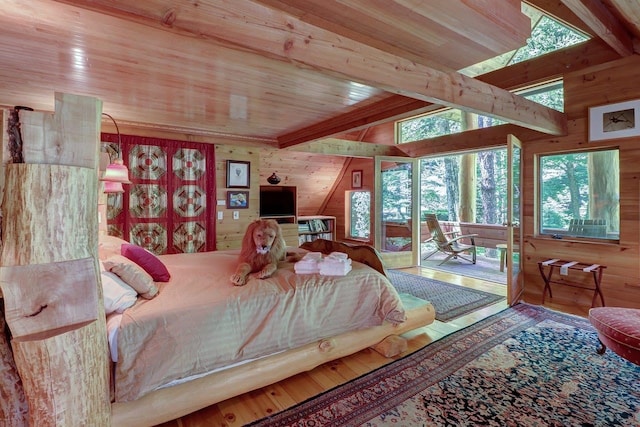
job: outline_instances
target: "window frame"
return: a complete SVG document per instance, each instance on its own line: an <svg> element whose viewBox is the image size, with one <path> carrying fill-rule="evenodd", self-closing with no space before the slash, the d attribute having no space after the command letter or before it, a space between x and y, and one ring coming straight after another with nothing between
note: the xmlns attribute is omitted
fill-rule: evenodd
<svg viewBox="0 0 640 427"><path fill-rule="evenodd" d="M576 241L588 243L610 243L619 244L620 240L620 227L621 223L619 215L621 206L620 191L621 174L619 161L620 157L620 148L616 146L598 147L584 149L542 153L536 154L535 159L535 180L537 188L535 192L536 198L534 206L536 213L535 230L534 235L538 237L569 241ZM617 232L613 232L607 233L609 237L584 236L569 234L569 225L564 229L544 228L544 217L543 201L542 162L545 157L575 154L588 154L600 151L613 151L617 152L618 158L618 215ZM618 238L613 238L616 234Z"/></svg>

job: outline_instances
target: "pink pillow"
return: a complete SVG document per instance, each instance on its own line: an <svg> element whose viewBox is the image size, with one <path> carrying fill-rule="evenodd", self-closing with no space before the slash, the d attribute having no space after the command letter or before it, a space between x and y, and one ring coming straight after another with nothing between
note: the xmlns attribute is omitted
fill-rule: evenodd
<svg viewBox="0 0 640 427"><path fill-rule="evenodd" d="M154 254L139 246L127 243L128 244L122 244L121 249L121 254L137 264L142 268L157 282L168 282L170 279L170 273L166 267Z"/></svg>

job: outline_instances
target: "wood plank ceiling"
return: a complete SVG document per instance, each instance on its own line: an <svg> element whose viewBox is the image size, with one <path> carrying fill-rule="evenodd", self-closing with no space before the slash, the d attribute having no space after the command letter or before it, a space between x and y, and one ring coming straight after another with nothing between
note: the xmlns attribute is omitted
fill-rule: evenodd
<svg viewBox="0 0 640 427"><path fill-rule="evenodd" d="M104 111L111 114L124 129L159 129L238 143L260 143L282 148L339 135L443 105L491 115L534 131L557 135L566 133L566 116L508 92L515 87L487 74L471 78L456 71L523 46L530 33L530 23L518 0L431 1L395 0L140 0L133 2L126 0L4 0L0 23L0 106L24 105L52 112L54 91L94 96L104 101ZM601 39L617 57L638 53L640 30L640 3L621 0L530 0L532 4Z"/></svg>

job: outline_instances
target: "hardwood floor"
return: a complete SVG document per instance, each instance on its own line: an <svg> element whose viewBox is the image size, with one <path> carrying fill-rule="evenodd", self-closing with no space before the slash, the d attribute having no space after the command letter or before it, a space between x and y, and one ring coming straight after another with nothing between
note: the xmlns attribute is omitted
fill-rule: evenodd
<svg viewBox="0 0 640 427"><path fill-rule="evenodd" d="M227 400L161 425L165 427L233 427L242 425L282 410L393 361L384 357L370 348L352 355L320 366L308 372L302 373L275 384ZM429 325L410 332L403 336L408 339L408 354L447 335L481 320L506 308L507 304L503 301L445 323L436 321ZM505 285L418 267L400 269L409 273L416 274L501 295L507 295ZM573 312L569 307L548 306L553 309L568 312ZM580 315L585 313L572 313Z"/></svg>

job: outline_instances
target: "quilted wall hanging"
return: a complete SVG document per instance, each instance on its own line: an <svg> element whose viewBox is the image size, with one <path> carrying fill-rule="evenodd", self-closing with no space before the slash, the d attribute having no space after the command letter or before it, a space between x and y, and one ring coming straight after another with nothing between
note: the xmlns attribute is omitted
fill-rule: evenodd
<svg viewBox="0 0 640 427"><path fill-rule="evenodd" d="M125 193L109 193L107 200L107 215L108 233L122 238L147 249L156 254L187 253L215 250L215 150L212 144L193 143L155 138L121 135L122 145L122 157L129 170L131 184L125 186ZM117 154L117 135L102 133L103 148L113 159Z"/></svg>

